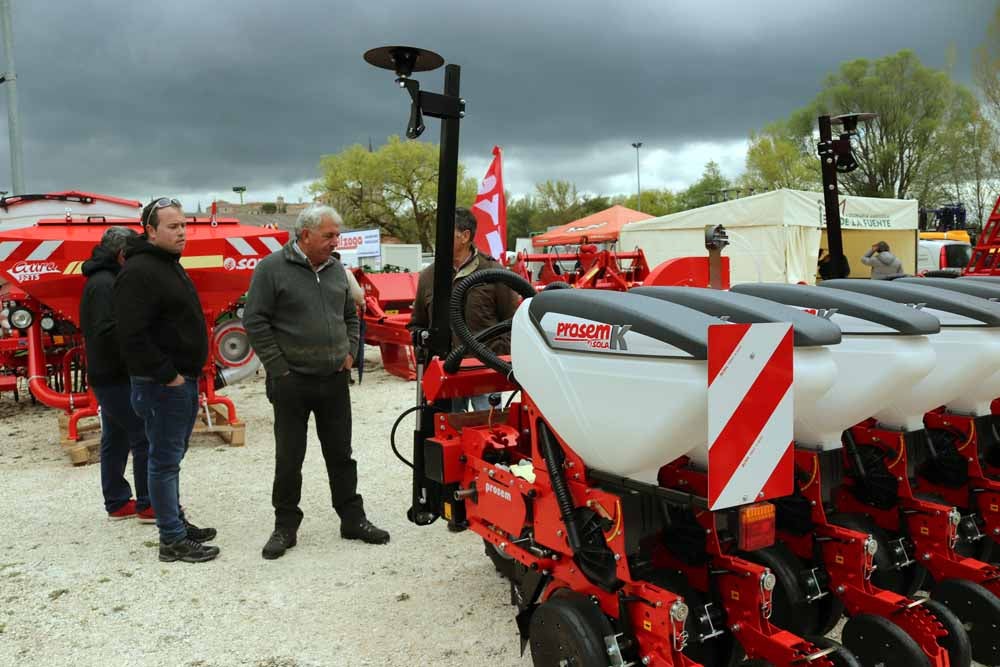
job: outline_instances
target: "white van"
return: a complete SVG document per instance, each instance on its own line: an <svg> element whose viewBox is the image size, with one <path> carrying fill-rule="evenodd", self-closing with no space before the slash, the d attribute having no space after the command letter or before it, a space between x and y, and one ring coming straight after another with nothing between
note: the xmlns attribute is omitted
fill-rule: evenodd
<svg viewBox="0 0 1000 667"><path fill-rule="evenodd" d="M917 269L918 275L927 271L937 271L942 270L960 272L968 265L972 252L972 247L968 242L951 240L926 240L922 239L918 241L917 256Z"/></svg>

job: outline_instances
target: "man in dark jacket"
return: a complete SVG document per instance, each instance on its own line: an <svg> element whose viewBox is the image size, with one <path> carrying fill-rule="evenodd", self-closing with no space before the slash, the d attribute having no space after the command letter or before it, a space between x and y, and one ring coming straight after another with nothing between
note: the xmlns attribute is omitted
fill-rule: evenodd
<svg viewBox="0 0 1000 667"><path fill-rule="evenodd" d="M155 523L155 516L150 506L147 473L148 444L143 422L131 407L129 375L121 355L112 303L113 284L124 263L126 242L137 234L126 227L113 226L106 230L99 244L94 247L91 258L83 263L82 272L87 278L80 304L80 324L85 341L88 382L100 405L101 429L100 459L102 488L105 508L111 520L120 520L137 516L142 523ZM132 454L136 500L131 500L132 490L124 474L130 450Z"/></svg>
<svg viewBox="0 0 1000 667"><path fill-rule="evenodd" d="M476 286L468 292L465 309L465 321L474 334L512 317L519 303L517 294L502 284L485 284ZM477 222L472 213L466 208L456 208L453 254L453 284L476 272L489 269L503 269L502 265L478 251L474 244ZM412 330L426 329L430 326L432 306L434 275L434 265L432 264L419 273L417 292L408 328ZM470 401L474 410L489 410L488 395L478 395L467 399L456 399L454 409L463 410ZM490 347L496 354L510 354L509 335L496 340ZM453 348L459 342L453 334L452 339Z"/></svg>
<svg viewBox="0 0 1000 667"><path fill-rule="evenodd" d="M378 528L366 518L362 498L357 491L357 465L352 456L349 374L359 342L359 319L343 267L331 255L339 239L341 219L336 210L321 205L304 210L299 216L293 237L283 248L260 261L255 270L248 293L243 321L252 346L267 371L266 393L273 406L276 452L272 502L275 512L275 528L262 551L264 559L277 559L297 543L297 532L303 517L300 504L302 479L301 470L306 448L308 419L312 412L327 470L333 507L341 519L340 537L379 545L389 542L389 532Z"/></svg>
<svg viewBox="0 0 1000 667"><path fill-rule="evenodd" d="M180 204L176 199L161 198L150 203L143 210L144 237L138 237L126 250L127 262L115 282L113 298L121 349L131 380L131 404L144 423L150 447L148 465L149 491L160 535L159 556L161 561L203 562L216 558L219 548L203 544L216 536L216 529L195 527L187 521L179 505L179 471L198 412L198 381L208 354L207 329L199 297L191 280L179 262L186 240L186 221Z"/></svg>

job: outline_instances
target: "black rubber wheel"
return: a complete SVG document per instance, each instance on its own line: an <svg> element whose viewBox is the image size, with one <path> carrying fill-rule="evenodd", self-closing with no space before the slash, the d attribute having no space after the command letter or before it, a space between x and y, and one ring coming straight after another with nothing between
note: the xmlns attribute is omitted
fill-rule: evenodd
<svg viewBox="0 0 1000 667"><path fill-rule="evenodd" d="M485 554L489 557L498 573L506 579L510 579L513 575L514 559L502 553L490 542L483 538Z"/></svg>
<svg viewBox="0 0 1000 667"><path fill-rule="evenodd" d="M776 580L771 598L771 623L798 636L817 634L820 620L819 606L809 603L799 581L799 571L803 569L802 561L783 544L776 545L740 554L744 558L770 569Z"/></svg>
<svg viewBox="0 0 1000 667"><path fill-rule="evenodd" d="M948 632L948 636L939 639L939 643L948 653L950 667L971 667L972 659L972 650L969 637L962 622L949 608L939 601L932 599L927 599L923 606L932 613Z"/></svg>
<svg viewBox="0 0 1000 667"><path fill-rule="evenodd" d="M833 663L835 667L862 667L862 665L856 656L841 644L824 636L810 636L805 638L820 649L835 648L837 649L827 656Z"/></svg>
<svg viewBox="0 0 1000 667"><path fill-rule="evenodd" d="M607 664L608 658L604 637L614 633L611 624L597 605L587 598L577 593L569 592L555 595L537 608L532 616L530 624L530 642L533 667L560 667L567 665L582 667Z"/></svg>
<svg viewBox="0 0 1000 667"><path fill-rule="evenodd" d="M980 585L967 580L957 579L948 579L938 583L932 594L933 599L942 603L958 617L965 629L972 648L972 656L975 661L987 665L1000 665L1000 600L992 593Z"/></svg>
<svg viewBox="0 0 1000 667"><path fill-rule="evenodd" d="M875 523L871 516L845 513L829 516L830 523L863 533L871 534L878 544L878 549L873 559L876 568L872 575L871 583L878 588L895 592L910 598L922 585L927 571L916 562L902 569L897 569L890 553L890 535Z"/></svg>
<svg viewBox="0 0 1000 667"><path fill-rule="evenodd" d="M844 626L841 637L843 643L863 666L878 665L886 667L929 667L929 661L917 643L899 627L883 617L870 614L858 614L850 619Z"/></svg>
<svg viewBox="0 0 1000 667"><path fill-rule="evenodd" d="M819 611L817 629L815 633L818 636L824 636L830 633L840 621L844 614L845 608L843 603L832 590L829 594L814 603L817 607Z"/></svg>
<svg viewBox="0 0 1000 667"><path fill-rule="evenodd" d="M765 660L761 660L748 660L740 663L739 667L774 667L772 663L768 662Z"/></svg>

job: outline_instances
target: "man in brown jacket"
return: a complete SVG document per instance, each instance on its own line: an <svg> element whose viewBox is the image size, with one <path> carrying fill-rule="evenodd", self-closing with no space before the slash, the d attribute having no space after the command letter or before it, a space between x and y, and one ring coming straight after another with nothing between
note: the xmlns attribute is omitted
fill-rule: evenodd
<svg viewBox="0 0 1000 667"><path fill-rule="evenodd" d="M476 286L468 293L464 317L471 331L476 333L513 316L519 302L517 295L507 287L499 284L486 284ZM477 223L472 213L467 208L456 208L453 261L453 284L475 272L490 269L503 269L502 265L479 251L474 245ZM408 327L412 330L425 329L430 326L433 293L434 267L432 263L420 273L416 297ZM509 335L490 344L496 354L510 354ZM488 395L480 395L469 398L475 411L489 409ZM464 409L465 399L459 399L457 409ZM452 335L453 348L459 341Z"/></svg>

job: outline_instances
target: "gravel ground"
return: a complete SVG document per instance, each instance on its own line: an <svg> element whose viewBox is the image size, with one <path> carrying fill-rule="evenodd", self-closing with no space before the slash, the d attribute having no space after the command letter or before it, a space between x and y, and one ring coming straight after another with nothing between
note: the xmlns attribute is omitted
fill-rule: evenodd
<svg viewBox="0 0 1000 667"><path fill-rule="evenodd" d="M480 540L473 533L451 534L441 525L419 528L406 521L410 471L392 455L387 438L395 416L412 404L415 386L383 372L375 351L363 384L352 387L355 456L359 463L360 488L370 518L393 534L390 545L374 546L341 540L317 440L312 434L304 468L303 509L306 515L295 547L277 561L264 561L259 553L273 525L270 498L273 452L271 411L262 376L227 390L247 424L245 448L229 448L212 435L195 438L182 468L182 500L193 522L218 527L221 557L208 564L159 563L155 527L129 520L109 523L103 510L98 465L72 467L59 446L56 411L3 397L0 406L0 606L0 665L41 666L288 667L356 665L463 665L488 663L497 667L530 665L530 658L522 659L507 586L483 554ZM410 419L401 431L404 442L412 428Z"/></svg>

